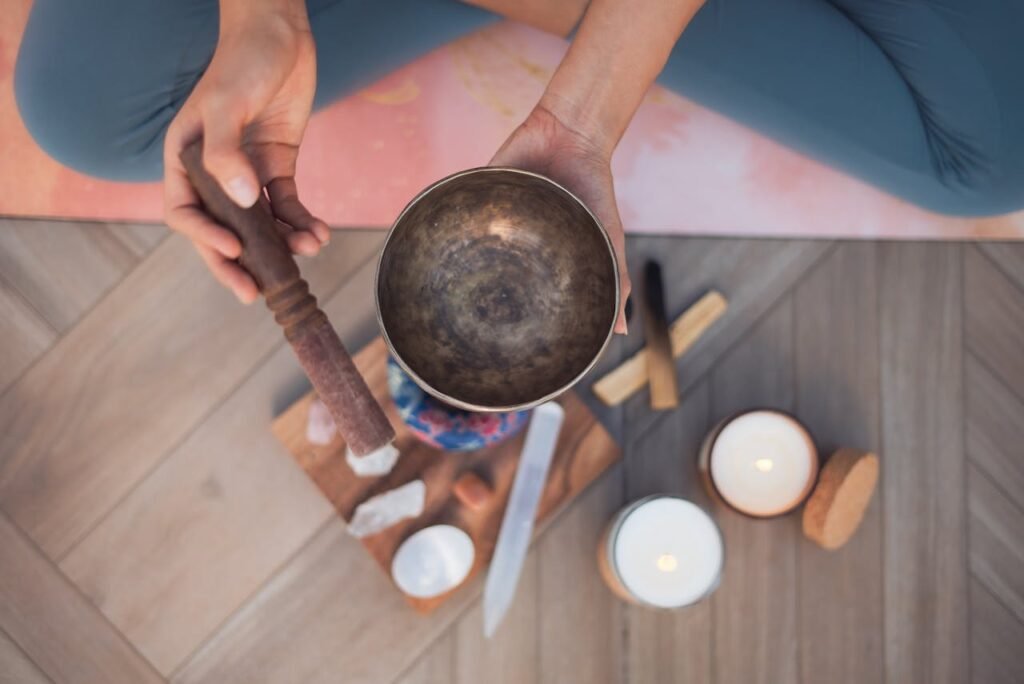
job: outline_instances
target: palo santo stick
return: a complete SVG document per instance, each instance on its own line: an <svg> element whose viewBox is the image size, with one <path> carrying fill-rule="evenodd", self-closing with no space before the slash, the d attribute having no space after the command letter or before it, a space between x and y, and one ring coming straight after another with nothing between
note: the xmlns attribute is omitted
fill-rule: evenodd
<svg viewBox="0 0 1024 684"><path fill-rule="evenodd" d="M673 358L677 358L683 355L711 325L723 315L727 308L727 300L718 291L709 291L674 321L669 330ZM593 386L593 392L608 406L618 405L645 386L648 382L647 352L646 347L599 380Z"/></svg>
<svg viewBox="0 0 1024 684"><path fill-rule="evenodd" d="M647 359L647 374L650 384L650 399L652 410L663 410L675 408L678 404L678 390L676 370L673 360L668 322L665 310L663 287L660 264L650 260L645 266L641 302L643 313Z"/></svg>

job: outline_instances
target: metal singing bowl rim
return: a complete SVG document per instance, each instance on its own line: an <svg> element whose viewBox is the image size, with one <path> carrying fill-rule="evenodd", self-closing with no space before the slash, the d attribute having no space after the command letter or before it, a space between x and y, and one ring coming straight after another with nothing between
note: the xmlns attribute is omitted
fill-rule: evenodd
<svg viewBox="0 0 1024 684"><path fill-rule="evenodd" d="M376 316L380 331L390 354L404 371L426 392L449 405L470 411L486 413L502 413L530 409L558 397L576 385L598 362L613 337L621 304L621 285L617 254L606 229L600 220L580 198L562 185L542 174L512 167L498 166L487 166L466 169L447 176L431 184L417 194L403 209L391 225L378 255L373 284ZM593 357L579 373L563 386L536 399L512 405L492 406L475 404L447 394L435 388L412 369L397 350L386 328L381 311L380 292L381 273L385 255L396 231L405 216L426 197L441 187L467 175L482 174L493 172L504 172L537 178L549 184L576 202L592 220L607 247L613 270L614 295L612 301L615 306L607 334Z"/></svg>

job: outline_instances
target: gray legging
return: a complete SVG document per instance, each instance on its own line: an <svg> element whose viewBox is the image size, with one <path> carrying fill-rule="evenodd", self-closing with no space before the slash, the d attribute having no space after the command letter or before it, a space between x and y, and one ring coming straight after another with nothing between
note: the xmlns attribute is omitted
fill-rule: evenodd
<svg viewBox="0 0 1024 684"><path fill-rule="evenodd" d="M946 214L995 215L1024 207L1024 0L709 0L680 40L659 80L663 85L803 152L914 203ZM163 133L210 60L217 39L218 0L35 0L16 68L16 99L25 123L40 145L59 161L88 174L120 180L152 180L160 177ZM431 49L495 20L494 15L450 0L308 0L318 59L317 106L322 106L369 83Z"/></svg>

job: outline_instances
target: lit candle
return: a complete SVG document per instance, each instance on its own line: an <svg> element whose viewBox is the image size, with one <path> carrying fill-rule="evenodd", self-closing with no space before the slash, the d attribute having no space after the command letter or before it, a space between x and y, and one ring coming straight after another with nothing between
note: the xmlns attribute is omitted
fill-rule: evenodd
<svg viewBox="0 0 1024 684"><path fill-rule="evenodd" d="M818 472L818 454L808 431L792 416L774 410L755 410L727 419L714 428L704 441L699 457L699 468L710 493L738 511L754 517L770 517L787 513L801 504L811 492Z"/></svg>
<svg viewBox="0 0 1024 684"><path fill-rule="evenodd" d="M611 520L599 547L599 566L606 583L621 598L636 604L660 608L676 608L692 604L709 594L717 587L723 566L723 544L719 530L707 513L689 501L673 496L656 495L639 500L623 509Z"/></svg>

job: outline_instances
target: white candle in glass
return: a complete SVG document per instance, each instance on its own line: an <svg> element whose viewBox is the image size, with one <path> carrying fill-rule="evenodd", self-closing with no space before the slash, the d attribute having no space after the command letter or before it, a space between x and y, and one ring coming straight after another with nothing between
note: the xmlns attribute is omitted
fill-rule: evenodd
<svg viewBox="0 0 1024 684"><path fill-rule="evenodd" d="M769 410L758 410L744 413L722 422L711 432L703 445L699 460L700 468L711 491L740 512L757 517L769 517L786 513L803 503L813 487L818 469L818 455L812 439L806 429L793 417L781 412Z"/></svg>
<svg viewBox="0 0 1024 684"><path fill-rule="evenodd" d="M615 593L629 602L660 608L676 608L692 604L711 593L718 585L723 563L723 543L719 530L707 513L692 503L677 497L657 495L640 500L620 511L610 523L599 549L599 564L604 578Z"/></svg>

